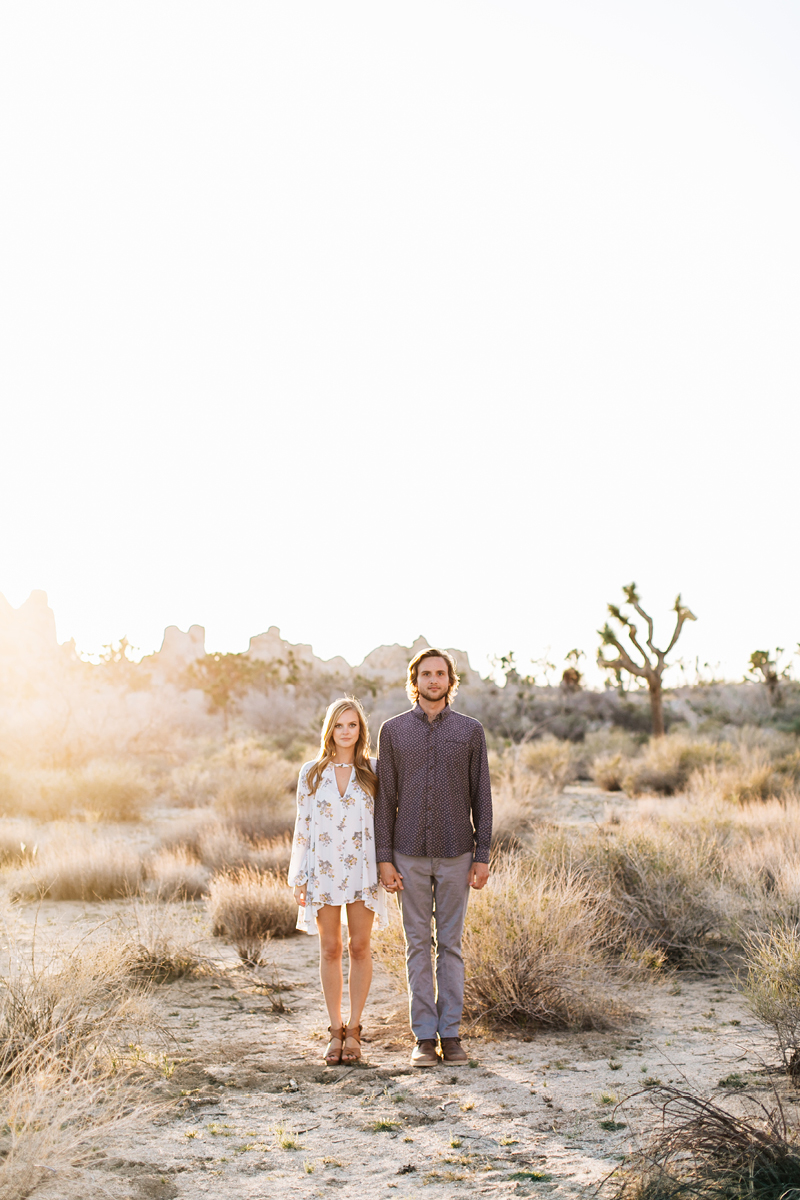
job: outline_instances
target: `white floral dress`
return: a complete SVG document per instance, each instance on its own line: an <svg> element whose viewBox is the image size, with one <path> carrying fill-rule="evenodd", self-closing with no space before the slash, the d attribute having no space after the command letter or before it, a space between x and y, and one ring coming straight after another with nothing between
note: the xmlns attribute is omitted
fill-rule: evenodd
<svg viewBox="0 0 800 1200"><path fill-rule="evenodd" d="M300 772L297 791L297 813L288 881L290 888L307 884L306 907L299 907L297 928L311 934L316 934L316 914L323 905L341 905L342 922L346 923L346 904L360 900L375 913L377 930L387 925L386 896L378 881L375 853L373 821L374 799L359 786L353 769L344 795L340 796L333 765L328 765L323 772L315 794L311 794L307 782L308 773L314 765L314 760L304 764ZM377 760L371 759L374 771Z"/></svg>

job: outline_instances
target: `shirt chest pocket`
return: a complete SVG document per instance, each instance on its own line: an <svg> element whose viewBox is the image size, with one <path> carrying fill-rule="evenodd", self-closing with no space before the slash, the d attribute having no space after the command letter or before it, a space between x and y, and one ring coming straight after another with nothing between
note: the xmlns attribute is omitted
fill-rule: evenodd
<svg viewBox="0 0 800 1200"><path fill-rule="evenodd" d="M470 750L470 744L467 740L451 737L447 737L444 742L444 748L447 764L468 766Z"/></svg>

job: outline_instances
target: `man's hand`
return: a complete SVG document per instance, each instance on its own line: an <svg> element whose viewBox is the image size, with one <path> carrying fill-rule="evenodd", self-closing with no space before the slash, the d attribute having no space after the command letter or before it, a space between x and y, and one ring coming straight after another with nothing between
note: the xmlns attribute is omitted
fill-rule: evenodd
<svg viewBox="0 0 800 1200"><path fill-rule="evenodd" d="M469 882L471 887L476 890L482 889L488 881L489 877L489 869L488 864L480 862L473 862L469 876Z"/></svg>
<svg viewBox="0 0 800 1200"><path fill-rule="evenodd" d="M295 902L301 907L306 907L307 888L307 884L303 884L295 887L293 891Z"/></svg>
<svg viewBox="0 0 800 1200"><path fill-rule="evenodd" d="M386 891L395 893L399 890L403 890L403 877L392 862L384 862L378 864L381 883Z"/></svg>

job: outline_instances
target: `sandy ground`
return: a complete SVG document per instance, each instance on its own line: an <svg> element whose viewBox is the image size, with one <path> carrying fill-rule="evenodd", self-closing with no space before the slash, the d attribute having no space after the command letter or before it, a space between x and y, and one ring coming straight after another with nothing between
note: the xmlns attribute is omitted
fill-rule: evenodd
<svg viewBox="0 0 800 1200"><path fill-rule="evenodd" d="M732 1073L746 1078L751 1094L771 1088L765 1065L776 1062L774 1047L749 1015L729 973L706 977L673 976L660 984L625 990L624 997L639 1015L615 1031L465 1039L470 1066L411 1069L406 996L378 964L366 1017L363 1066L327 1068L321 1059L327 1024L318 987L318 939L301 934L268 947L267 965L253 972L239 968L233 951L209 940L205 947L219 963L220 975L176 981L156 989L156 1008L164 1028L168 1078L154 1071L148 1089L164 1106L154 1119L98 1144L98 1155L89 1171L54 1174L36 1194L42 1200L214 1198L238 1200L335 1195L356 1200L467 1193L587 1197L658 1120L646 1089L658 1080L710 1094ZM126 905L46 903L17 910L27 937L36 918L39 938L79 938ZM607 816L609 799L576 787L564 799L563 819L577 822ZM173 906L201 933L203 905ZM617 1100L646 1090L617 1109Z"/></svg>

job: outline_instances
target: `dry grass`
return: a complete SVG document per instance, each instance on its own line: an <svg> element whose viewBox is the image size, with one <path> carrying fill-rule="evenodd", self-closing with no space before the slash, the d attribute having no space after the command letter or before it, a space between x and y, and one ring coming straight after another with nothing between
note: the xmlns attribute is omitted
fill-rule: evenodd
<svg viewBox="0 0 800 1200"><path fill-rule="evenodd" d="M196 899L206 894L209 880L209 872L205 866L195 858L185 846L179 846L173 849L163 848L155 852L146 862L146 873L149 886L158 898L166 901L173 900Z"/></svg>
<svg viewBox="0 0 800 1200"><path fill-rule="evenodd" d="M609 938L608 915L585 881L565 868L543 868L533 860L513 856L496 861L488 886L470 897L463 939L466 972L465 1007L466 1019L499 1029L523 1026L581 1029L606 1027L617 1022L627 1010L613 994L614 977L606 954ZM394 975L403 977L405 952L399 916L386 930L375 935L376 953Z"/></svg>
<svg viewBox="0 0 800 1200"><path fill-rule="evenodd" d="M61 953L42 954L35 944L22 946L5 930L2 990L0 994L0 1108L5 1122L0 1170L0 1200L20 1200L34 1192L48 1170L58 1168L63 1177L79 1167L83 1156L96 1145L98 1135L142 1117L144 1110L124 1073L118 1069L118 1046L128 1044L150 1025L152 1015L145 988L131 977L129 954L124 946L107 941Z"/></svg>
<svg viewBox="0 0 800 1200"><path fill-rule="evenodd" d="M94 761L80 767L23 769L7 766L0 773L0 814L26 816L45 821L56 820L80 813L99 820L116 821L138 821L151 795L150 785L137 765L127 762Z"/></svg>
<svg viewBox="0 0 800 1200"><path fill-rule="evenodd" d="M95 840L89 835L62 841L54 837L32 863L20 867L9 874L9 891L13 900L33 900L43 898L58 900L102 900L135 895L141 887L143 880L143 864L141 856L123 843L100 839Z"/></svg>
<svg viewBox="0 0 800 1200"><path fill-rule="evenodd" d="M0 823L0 867L12 866L31 861L37 853L37 834L31 823L10 819L2 819Z"/></svg>
<svg viewBox="0 0 800 1200"><path fill-rule="evenodd" d="M272 937L288 937L296 930L297 907L284 879L271 872L261 872L251 867L244 867L236 870L226 871L212 879L207 902L214 935L224 937L234 945L242 961L250 965L258 965L267 941Z"/></svg>
<svg viewBox="0 0 800 1200"><path fill-rule="evenodd" d="M683 733L675 733L663 738L652 739L640 758L631 761L622 781L624 790L633 796L649 793L670 795L680 791L685 787L694 771L720 761L726 754L725 747L709 739L690 737Z"/></svg>
<svg viewBox="0 0 800 1200"><path fill-rule="evenodd" d="M776 1098L773 1107L745 1098L746 1112L733 1112L712 1101L672 1087L660 1087L649 1096L660 1110L659 1129L649 1144L608 1181L602 1192L619 1200L674 1200L691 1197L705 1197L709 1200L793 1200L800 1192L800 1148L796 1131L798 1114L794 1106L785 1106Z"/></svg>
<svg viewBox="0 0 800 1200"><path fill-rule="evenodd" d="M794 1075L800 1074L800 931L797 926L773 928L768 934L753 934L745 941L745 968L744 993L754 1015L775 1033L785 1067Z"/></svg>
<svg viewBox="0 0 800 1200"><path fill-rule="evenodd" d="M200 925L200 918L191 905L166 905L140 899L135 901L118 919L120 953L126 958L130 975L136 979L157 983L165 983L182 977L213 974L216 968L201 947L207 930Z"/></svg>

